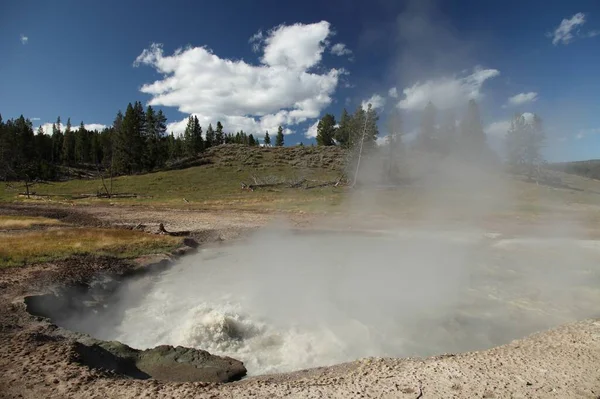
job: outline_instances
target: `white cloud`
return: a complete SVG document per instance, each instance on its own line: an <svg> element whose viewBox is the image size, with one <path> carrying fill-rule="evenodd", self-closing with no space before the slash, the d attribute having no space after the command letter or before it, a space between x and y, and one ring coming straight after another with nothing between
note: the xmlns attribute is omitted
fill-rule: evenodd
<svg viewBox="0 0 600 399"><path fill-rule="evenodd" d="M557 45L561 43L565 45L569 44L574 38L573 31L577 28L582 26L586 22L584 13L580 12L574 15L568 19L566 18L562 20L559 26L555 29L553 33L548 34L549 37L552 37L552 44ZM594 31L590 31L592 35L587 37L592 37L596 35ZM588 34L583 34L584 38Z"/></svg>
<svg viewBox="0 0 600 399"><path fill-rule="evenodd" d="M260 135L266 130L276 131L278 126L291 126L319 117L322 110L330 104L341 75L347 73L342 69L331 69L320 72L310 70L320 65L327 37L331 34L329 22L323 21L318 23L306 25L298 24L277 27L265 34L260 32L250 39L262 53L260 65L254 65L241 60L232 60L221 58L205 47L192 47L177 50L171 55L165 57L161 44L155 44L141 53L134 62L135 66L145 64L154 68L164 76L155 82L143 85L141 91L152 96L148 104L176 107L183 113L197 115L204 129L211 123L222 122L226 132L244 131ZM168 129L176 133L183 132L187 123L186 119L169 124ZM293 132L287 127L286 133Z"/></svg>
<svg viewBox="0 0 600 399"><path fill-rule="evenodd" d="M90 131L96 130L100 131L108 127L107 125L96 123L90 124L84 124L85 129ZM41 125L43 129L45 134L52 135L52 128L53 122L48 122ZM64 133L67 124L61 123L60 127L62 132ZM73 124L71 128L74 131L79 129L79 124ZM35 126L35 132L39 127L40 126Z"/></svg>
<svg viewBox="0 0 600 399"><path fill-rule="evenodd" d="M20 40L23 45L26 45L27 44L29 39L28 38L28 37L22 34L20 36Z"/></svg>
<svg viewBox="0 0 600 399"><path fill-rule="evenodd" d="M34 117L32 118L28 118L32 121L38 121L42 119L38 117Z"/></svg>
<svg viewBox="0 0 600 399"><path fill-rule="evenodd" d="M373 94L369 99L365 100L361 103L362 108L366 110L368 106L368 104L371 104L372 108L375 109L383 108L385 105L386 99L381 96L377 94Z"/></svg>
<svg viewBox="0 0 600 399"><path fill-rule="evenodd" d="M583 34L582 33L582 37L588 38L592 38L596 36L600 35L600 30L594 30L587 32Z"/></svg>
<svg viewBox="0 0 600 399"><path fill-rule="evenodd" d="M508 105L516 106L531 102L535 102L538 98L538 94L535 92L529 92L527 93L520 93L509 98L507 106Z"/></svg>
<svg viewBox="0 0 600 399"><path fill-rule="evenodd" d="M317 136L317 128L319 121L317 120L316 122L309 127L305 134L305 137L310 138L316 138Z"/></svg>
<svg viewBox="0 0 600 399"><path fill-rule="evenodd" d="M378 146L382 146L386 144L387 144L388 136L389 135L384 135L386 136L378 137L376 139L376 143Z"/></svg>
<svg viewBox="0 0 600 399"><path fill-rule="evenodd" d="M579 140L589 135L594 134L600 134L600 128L591 128L589 129L583 129L578 132L575 137Z"/></svg>
<svg viewBox="0 0 600 399"><path fill-rule="evenodd" d="M264 36L262 30L260 30L249 39L249 43L252 44L252 48L254 52L259 52L261 48L262 43L264 39Z"/></svg>
<svg viewBox="0 0 600 399"><path fill-rule="evenodd" d="M490 124L485 127L484 131L487 135L498 138L504 138L510 128L511 124L511 120L505 120L503 121L497 121Z"/></svg>
<svg viewBox="0 0 600 399"><path fill-rule="evenodd" d="M397 98L398 96L398 92L396 87L389 88L388 95L393 98Z"/></svg>
<svg viewBox="0 0 600 399"><path fill-rule="evenodd" d="M404 98L398 104L398 108L409 110L420 110L424 109L427 103L431 101L440 109L447 109L452 108L471 99L478 99L482 96L481 89L484 82L489 79L500 75L499 71L495 69L483 69L476 67L471 75L463 77L445 77L434 80L429 80L423 83L417 82L412 86L403 89Z"/></svg>
<svg viewBox="0 0 600 399"><path fill-rule="evenodd" d="M496 121L484 127L484 132L489 136L499 138L504 138L511 126L511 120L504 120L500 121ZM526 123L532 123L535 115L530 112L525 112L520 115L522 115Z"/></svg>
<svg viewBox="0 0 600 399"><path fill-rule="evenodd" d="M347 46L343 43L338 43L334 45L333 45L330 50L331 54L339 56L350 55L352 54L352 51L346 47Z"/></svg>

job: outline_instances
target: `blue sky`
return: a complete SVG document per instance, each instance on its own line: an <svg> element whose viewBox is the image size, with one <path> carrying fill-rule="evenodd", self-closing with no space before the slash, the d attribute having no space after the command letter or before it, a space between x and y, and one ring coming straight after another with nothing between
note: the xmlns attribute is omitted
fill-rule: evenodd
<svg viewBox="0 0 600 399"><path fill-rule="evenodd" d="M5 120L22 114L33 119L36 126L71 116L73 124L110 125L117 111L136 99L164 110L174 131L180 131L189 112L198 115L205 128L209 122L224 121L225 130L272 131L281 123L287 128L286 143L311 142L317 117L329 111L338 117L343 106L352 110L368 99L379 108L383 136L385 115L395 107L401 108L406 132L413 132L424 102L431 100L445 113L452 108L459 119L469 97L478 99L490 141L497 146L512 114L516 112L535 112L543 118L548 136L546 154L549 160L600 159L600 2L596 1L402 1L307 1L299 2L251 1L92 2L58 1L4 1L0 15L0 112Z"/></svg>

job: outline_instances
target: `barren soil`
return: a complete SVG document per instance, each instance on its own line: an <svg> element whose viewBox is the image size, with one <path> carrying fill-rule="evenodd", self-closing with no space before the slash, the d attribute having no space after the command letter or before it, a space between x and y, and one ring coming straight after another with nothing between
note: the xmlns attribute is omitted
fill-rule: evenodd
<svg viewBox="0 0 600 399"><path fill-rule="evenodd" d="M123 398L144 397L177 398L183 397L212 398L286 397L447 398L600 398L600 321L589 320L559 327L490 350L422 359L366 359L336 366L278 375L254 377L230 384L176 383L153 380L134 380L82 366L75 361L72 342L51 337L54 327L48 321L27 314L23 301L24 296L45 292L55 284L73 284L89 281L99 273L122 273L136 266L123 260L86 256L65 261L0 270L0 397L45 398ZM305 227L316 223L312 217L296 214L276 217L270 214L190 211L190 212L120 207L100 207L71 210L34 207L13 209L20 214L50 216L59 214L73 223L95 225L127 224L153 230L162 222L168 231L189 231L201 241L231 239L249 229L257 228L280 219L294 227ZM342 228L348 228L342 219L336 222Z"/></svg>

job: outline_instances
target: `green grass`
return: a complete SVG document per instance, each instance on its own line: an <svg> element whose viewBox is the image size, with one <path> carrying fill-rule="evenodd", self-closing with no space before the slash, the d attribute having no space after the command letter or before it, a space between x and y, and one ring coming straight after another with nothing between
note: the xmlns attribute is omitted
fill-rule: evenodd
<svg viewBox="0 0 600 399"><path fill-rule="evenodd" d="M57 230L30 231L19 233L0 233L0 268L64 259L72 255L89 253L110 255L125 258L130 258L150 253L158 253L172 250L181 244L181 239L175 237L149 234L137 231L115 229L85 228L64 228Z"/></svg>
<svg viewBox="0 0 600 399"><path fill-rule="evenodd" d="M32 190L41 196L31 200L17 194L23 189L15 184L12 189L0 184L0 201L8 202L17 201L29 201L42 202L42 196L52 195L43 199L49 202L74 202L78 204L108 203L135 204L190 208L274 210L326 208L332 203L338 202L342 189L330 187L306 190L284 188L258 189L253 192L241 191L241 182L253 184L252 175L262 178L269 176L285 179L300 178L315 180L333 180L340 176L338 172L314 168L298 169L288 166L254 169L220 166L200 166L185 169L130 176L124 176L113 179L113 193L122 193L138 194L138 198L123 198L99 199L95 198L75 199L78 195L104 192L101 180L73 180L35 186Z"/></svg>

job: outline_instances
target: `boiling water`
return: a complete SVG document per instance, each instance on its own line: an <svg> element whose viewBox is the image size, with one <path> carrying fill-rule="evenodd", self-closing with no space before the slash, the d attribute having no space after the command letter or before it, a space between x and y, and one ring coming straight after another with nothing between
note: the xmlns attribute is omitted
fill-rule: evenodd
<svg viewBox="0 0 600 399"><path fill-rule="evenodd" d="M599 298L599 250L596 242L555 240L505 240L478 232L438 232L413 231L366 235L266 233L242 243L204 249L160 274L129 282L119 292L117 301L107 305L107 311L83 320L69 320L69 327L85 331L102 339L118 340L136 348L147 348L162 344L179 345L204 349L214 354L227 355L243 361L251 374L278 372L332 364L369 356L419 356L488 348L564 322L597 315L595 306Z"/></svg>

